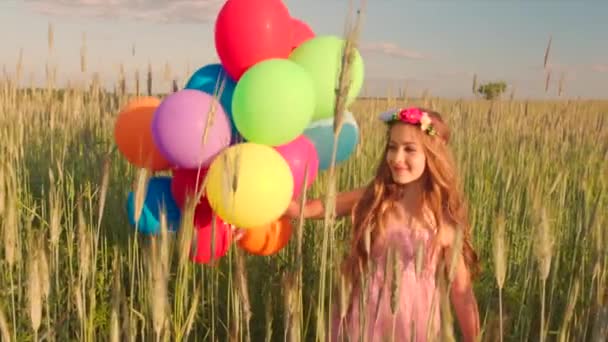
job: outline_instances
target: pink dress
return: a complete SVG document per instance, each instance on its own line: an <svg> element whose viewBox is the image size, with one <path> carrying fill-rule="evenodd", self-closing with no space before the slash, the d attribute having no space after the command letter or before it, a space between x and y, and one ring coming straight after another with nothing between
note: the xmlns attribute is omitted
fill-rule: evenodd
<svg viewBox="0 0 608 342"><path fill-rule="evenodd" d="M352 305L341 325L338 310L334 309L334 316L331 334L332 341L363 341L367 342L384 341L417 341L437 341L440 327L440 308L439 293L435 285L435 271L437 266L438 254L431 252L433 234L428 230L415 230L400 226L388 226L384 242L372 247L372 256L376 266L368 280L366 295L361 299L361 293L354 293ZM393 269L397 270L399 279L395 280ZM392 252L393 258L388 258L392 246ZM359 314L363 308L365 315ZM417 260L419 274L417 274Z"/></svg>

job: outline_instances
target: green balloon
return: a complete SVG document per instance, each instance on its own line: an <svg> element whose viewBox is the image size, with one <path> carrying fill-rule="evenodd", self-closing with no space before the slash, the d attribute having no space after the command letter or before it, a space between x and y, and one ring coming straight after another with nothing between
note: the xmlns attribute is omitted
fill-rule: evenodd
<svg viewBox="0 0 608 342"><path fill-rule="evenodd" d="M316 98L316 107L313 116L313 121L333 117L335 111L336 99L336 89L338 88L340 72L342 67L342 56L346 41L343 39L333 36L318 36L304 42L290 53L289 59L304 67L311 75L314 81ZM355 49L353 60L349 67L351 84L347 97L346 106L350 105L360 93L363 84L364 74L364 64L359 51Z"/></svg>
<svg viewBox="0 0 608 342"><path fill-rule="evenodd" d="M313 80L310 75L305 69L294 62L287 59L267 59L254 65L241 76L234 90L232 106L234 123L241 135L249 142L273 146L281 145L291 141L301 134L311 122L315 106L315 93Z"/></svg>

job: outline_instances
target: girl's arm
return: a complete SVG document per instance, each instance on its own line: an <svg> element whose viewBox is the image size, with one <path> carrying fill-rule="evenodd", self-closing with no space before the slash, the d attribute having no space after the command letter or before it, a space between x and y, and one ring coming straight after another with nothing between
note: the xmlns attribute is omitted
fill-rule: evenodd
<svg viewBox="0 0 608 342"><path fill-rule="evenodd" d="M354 206L362 196L366 188L360 188L347 192L341 192L336 195L336 217L342 217L350 214ZM325 215L325 210L323 202L318 199L313 199L306 203L303 209L303 213L304 219L323 219ZM284 216L292 219L296 219L300 217L300 209L301 207L298 202L292 201L284 215ZM232 226L232 235L234 241L238 241L243 237L244 233L242 230Z"/></svg>
<svg viewBox="0 0 608 342"><path fill-rule="evenodd" d="M460 257L456 267L455 276L452 283L450 297L456 313L457 318L459 322L464 339L464 341L471 342L476 341L480 333L480 328L479 315L477 303L472 287L471 277L462 257Z"/></svg>
<svg viewBox="0 0 608 342"><path fill-rule="evenodd" d="M471 276L467 266L466 266L462 253L457 257L452 283L450 290L450 297L463 335L464 341L471 342L477 341L477 339L480 334L480 325L478 308L476 299L473 290ZM448 237L449 245L445 247L444 254L448 272L450 271L452 259L452 246L456 235L454 229L449 228L446 235L452 235Z"/></svg>
<svg viewBox="0 0 608 342"><path fill-rule="evenodd" d="M365 188L361 188L346 192L341 192L336 195L336 217L342 217L350 214L355 204L359 201L365 190ZM308 201L302 209L304 218L307 219L323 219L325 215L325 210L323 201L319 199L315 199ZM285 215L294 218L300 218L300 209L301 207L298 202L292 201Z"/></svg>

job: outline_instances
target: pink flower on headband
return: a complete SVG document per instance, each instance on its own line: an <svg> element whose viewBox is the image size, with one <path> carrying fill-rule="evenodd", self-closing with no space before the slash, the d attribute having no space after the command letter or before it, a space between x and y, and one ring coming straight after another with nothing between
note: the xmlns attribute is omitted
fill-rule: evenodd
<svg viewBox="0 0 608 342"><path fill-rule="evenodd" d="M416 125L420 123L420 121L424 114L419 108L413 107L414 108L409 108L401 110L399 113L399 118L401 121Z"/></svg>
<svg viewBox="0 0 608 342"><path fill-rule="evenodd" d="M433 125L433 122L428 113L423 111L419 108L415 107L411 107L405 109L385 112L380 115L380 119L386 122L400 121L408 124L420 126L420 129L429 135L434 136L438 134Z"/></svg>

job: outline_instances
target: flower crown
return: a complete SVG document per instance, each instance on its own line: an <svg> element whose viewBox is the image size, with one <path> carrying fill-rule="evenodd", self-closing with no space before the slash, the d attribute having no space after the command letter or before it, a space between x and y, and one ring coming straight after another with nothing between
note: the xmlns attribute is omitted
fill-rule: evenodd
<svg viewBox="0 0 608 342"><path fill-rule="evenodd" d="M380 115L380 119L385 122L390 122L399 121L410 124L415 125L419 125L422 130L430 136L434 136L438 134L432 124L432 121L428 113L423 111L419 108L415 107L410 107L410 108L395 110L383 113Z"/></svg>

